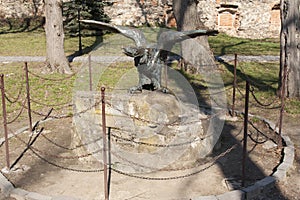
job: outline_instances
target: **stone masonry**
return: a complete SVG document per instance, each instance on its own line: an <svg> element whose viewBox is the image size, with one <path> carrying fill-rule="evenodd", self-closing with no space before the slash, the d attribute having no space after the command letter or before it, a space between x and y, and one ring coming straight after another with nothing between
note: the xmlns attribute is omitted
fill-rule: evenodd
<svg viewBox="0 0 300 200"><path fill-rule="evenodd" d="M243 0L199 0L198 8L200 17L208 29L215 29L232 36L247 38L278 38L279 36L281 22L280 21L280 0L251 0L247 1ZM169 27L176 27L176 23L172 9L172 0L107 0L111 4L105 8L105 11L111 19L111 23L118 25L135 26L140 26L149 25L153 26L162 25ZM34 15L43 15L43 9L42 0L0 0L0 18L21 18Z"/></svg>
<svg viewBox="0 0 300 200"><path fill-rule="evenodd" d="M253 0L249 1L239 0L199 0L198 8L201 19L208 29L216 29L229 35L247 38L274 38L279 37L280 27L280 11L279 0ZM153 25L164 25L168 27L175 27L176 25L172 9L172 0L111 0L112 6L106 8L106 12L111 18L113 23L117 25L128 25L139 26L148 24Z"/></svg>
<svg viewBox="0 0 300 200"><path fill-rule="evenodd" d="M22 19L28 17L38 16L43 14L43 0L0 0L0 19L13 18L18 19Z"/></svg>
<svg viewBox="0 0 300 200"><path fill-rule="evenodd" d="M138 26L149 25L153 26L160 25L166 25L170 22L172 15L172 6L171 1L167 0L111 0L112 6L106 7L105 11L109 16L111 18L111 22L117 25L125 25ZM175 26L175 22L171 25Z"/></svg>

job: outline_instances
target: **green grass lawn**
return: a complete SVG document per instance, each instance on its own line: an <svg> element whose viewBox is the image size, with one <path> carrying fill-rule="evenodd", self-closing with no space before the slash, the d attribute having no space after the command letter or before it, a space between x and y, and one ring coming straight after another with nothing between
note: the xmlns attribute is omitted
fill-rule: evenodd
<svg viewBox="0 0 300 200"><path fill-rule="evenodd" d="M209 43L215 55L223 55L234 54L236 53L240 55L279 55L280 51L280 46L279 39L261 39L257 40L251 39L247 39L232 37L229 36L221 33L216 36L212 37L209 37Z"/></svg>
<svg viewBox="0 0 300 200"><path fill-rule="evenodd" d="M275 39L254 40L231 37L224 34L221 34L209 37L209 43L215 55L233 54L237 53L241 55L279 55L280 48L279 41ZM46 53L46 42L45 33L42 28L37 30L28 32L6 33L0 34L0 55L5 56L44 56ZM120 45L128 43L133 45L131 40L120 35L114 34L109 34L103 38L94 36L82 37L82 41L83 49L91 50L89 47L99 45L101 41L111 43L115 50L118 49L114 47L122 47ZM78 37L65 36L65 51L67 56L75 53L79 47ZM149 42L155 42L157 35L160 30L159 28L148 28L144 27L141 28Z"/></svg>
<svg viewBox="0 0 300 200"><path fill-rule="evenodd" d="M30 32L12 33L4 34L0 34L0 55L3 56L46 56L46 39L44 30L38 29L40 30ZM78 51L78 37L73 37L65 36L65 52L67 56L72 54ZM97 38L93 36L88 37L83 37L82 39L83 49L92 45L96 42Z"/></svg>

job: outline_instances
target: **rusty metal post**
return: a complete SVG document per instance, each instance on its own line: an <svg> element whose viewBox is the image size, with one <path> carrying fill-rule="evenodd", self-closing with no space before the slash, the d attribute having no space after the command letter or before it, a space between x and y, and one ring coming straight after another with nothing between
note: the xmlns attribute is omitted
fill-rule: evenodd
<svg viewBox="0 0 300 200"><path fill-rule="evenodd" d="M108 127L108 167L109 165L108 174L108 196L110 195L110 191L111 175L111 127Z"/></svg>
<svg viewBox="0 0 300 200"><path fill-rule="evenodd" d="M105 104L105 87L101 87L101 94L102 112L102 125L103 139L103 156L104 174L104 184L105 200L107 200L109 199L108 192L108 183L107 166L107 149L106 132L106 121Z"/></svg>
<svg viewBox="0 0 300 200"><path fill-rule="evenodd" d="M233 87L232 102L232 112L231 114L233 118L235 115L235 105L236 93L237 77L236 68L237 70L237 54L235 54L234 65L234 74Z"/></svg>
<svg viewBox="0 0 300 200"><path fill-rule="evenodd" d="M164 72L165 78L165 87L167 91L168 85L168 67L165 63L165 74Z"/></svg>
<svg viewBox="0 0 300 200"><path fill-rule="evenodd" d="M24 66L25 71L26 85L27 101L28 110L29 126L29 131L32 132L32 118L31 113L30 92L29 80L28 65L26 61L25 63L25 68Z"/></svg>
<svg viewBox="0 0 300 200"><path fill-rule="evenodd" d="M0 79L1 85L0 89L1 89L2 102L3 116L4 131L5 141L6 158L6 162L7 168L8 169L10 168L10 164L9 151L8 137L7 120L6 106L5 97L5 92L4 79L4 75L2 74L0 74Z"/></svg>
<svg viewBox="0 0 300 200"><path fill-rule="evenodd" d="M92 85L92 73L91 60L91 56L89 53L88 60L89 74L89 82L90 90L91 92L93 88Z"/></svg>
<svg viewBox="0 0 300 200"><path fill-rule="evenodd" d="M78 34L79 32L78 36L79 48L79 52L81 56L83 54L82 45L82 41L81 28L81 24L80 20L81 16L81 9L79 6L78 11L78 16L77 14L78 22L78 32L79 30Z"/></svg>
<svg viewBox="0 0 300 200"><path fill-rule="evenodd" d="M285 105L285 92L287 73L287 66L285 63L284 68L283 75L283 79L281 89L281 104L280 115L279 124L278 141L278 148L282 148L282 129L283 117Z"/></svg>
<svg viewBox="0 0 300 200"><path fill-rule="evenodd" d="M246 81L246 87L245 102L244 119L244 128L243 145L243 151L242 168L242 187L246 186L245 185L246 175L246 166L247 152L247 148L248 130L248 119L249 101L249 96L250 86L249 81Z"/></svg>

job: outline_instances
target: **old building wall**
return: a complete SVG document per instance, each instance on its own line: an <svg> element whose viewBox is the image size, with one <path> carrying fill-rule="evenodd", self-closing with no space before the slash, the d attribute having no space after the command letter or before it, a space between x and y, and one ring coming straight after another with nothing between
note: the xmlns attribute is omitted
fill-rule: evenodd
<svg viewBox="0 0 300 200"><path fill-rule="evenodd" d="M280 30L280 11L279 6L280 0L253 0L249 1L241 0L199 0L198 9L200 17L208 29L215 29L230 35L233 36L249 38L278 38ZM118 25L137 26L152 25L150 26L163 25L169 27L175 27L176 23L172 9L172 0L106 0L110 2L110 6L105 7L105 11L111 19L111 23ZM12 17L21 18L25 16L42 15L42 0L0 0L0 18L7 18Z"/></svg>
<svg viewBox="0 0 300 200"><path fill-rule="evenodd" d="M31 17L35 16L42 15L43 11L43 0L0 0L0 17L1 19L14 18L18 19L19 18Z"/></svg>
<svg viewBox="0 0 300 200"><path fill-rule="evenodd" d="M169 24L174 25L174 19L172 19L172 5L170 0L109 0L113 5L105 7L105 11L111 19L111 22L117 25L128 25L137 26L150 25L152 26Z"/></svg>
<svg viewBox="0 0 300 200"><path fill-rule="evenodd" d="M254 0L250 1L238 0L200 0L199 5L199 13L203 21L208 28L215 29L233 36L248 38L274 38L279 37L281 23L280 20L280 11L279 0Z"/></svg>
<svg viewBox="0 0 300 200"><path fill-rule="evenodd" d="M201 19L207 28L212 29L216 29L232 36L248 38L274 38L279 37L280 27L280 19L279 0L254 0L250 1L240 0L199 0L198 8ZM112 23L119 25L128 25L139 26L147 24L154 25L162 24L171 27L177 26L172 11L172 0L112 0L113 5L106 9L107 13L112 19Z"/></svg>

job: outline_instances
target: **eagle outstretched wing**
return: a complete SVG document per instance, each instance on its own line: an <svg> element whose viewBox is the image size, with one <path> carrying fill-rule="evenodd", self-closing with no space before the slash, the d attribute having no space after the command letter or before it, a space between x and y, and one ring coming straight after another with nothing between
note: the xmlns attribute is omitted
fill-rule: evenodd
<svg viewBox="0 0 300 200"><path fill-rule="evenodd" d="M181 32L177 31L170 30L161 33L158 40L158 47L159 49L170 50L173 46L175 43L180 42L184 40L193 38L204 35L214 35L218 34L218 31L214 30L200 30L182 31Z"/></svg>
<svg viewBox="0 0 300 200"><path fill-rule="evenodd" d="M99 28L111 31L111 32L120 33L126 37L127 37L135 41L137 47L146 47L147 45L147 41L144 34L140 30L126 27L113 25L103 22L92 20L81 20L81 22L82 22L94 25L98 27Z"/></svg>

